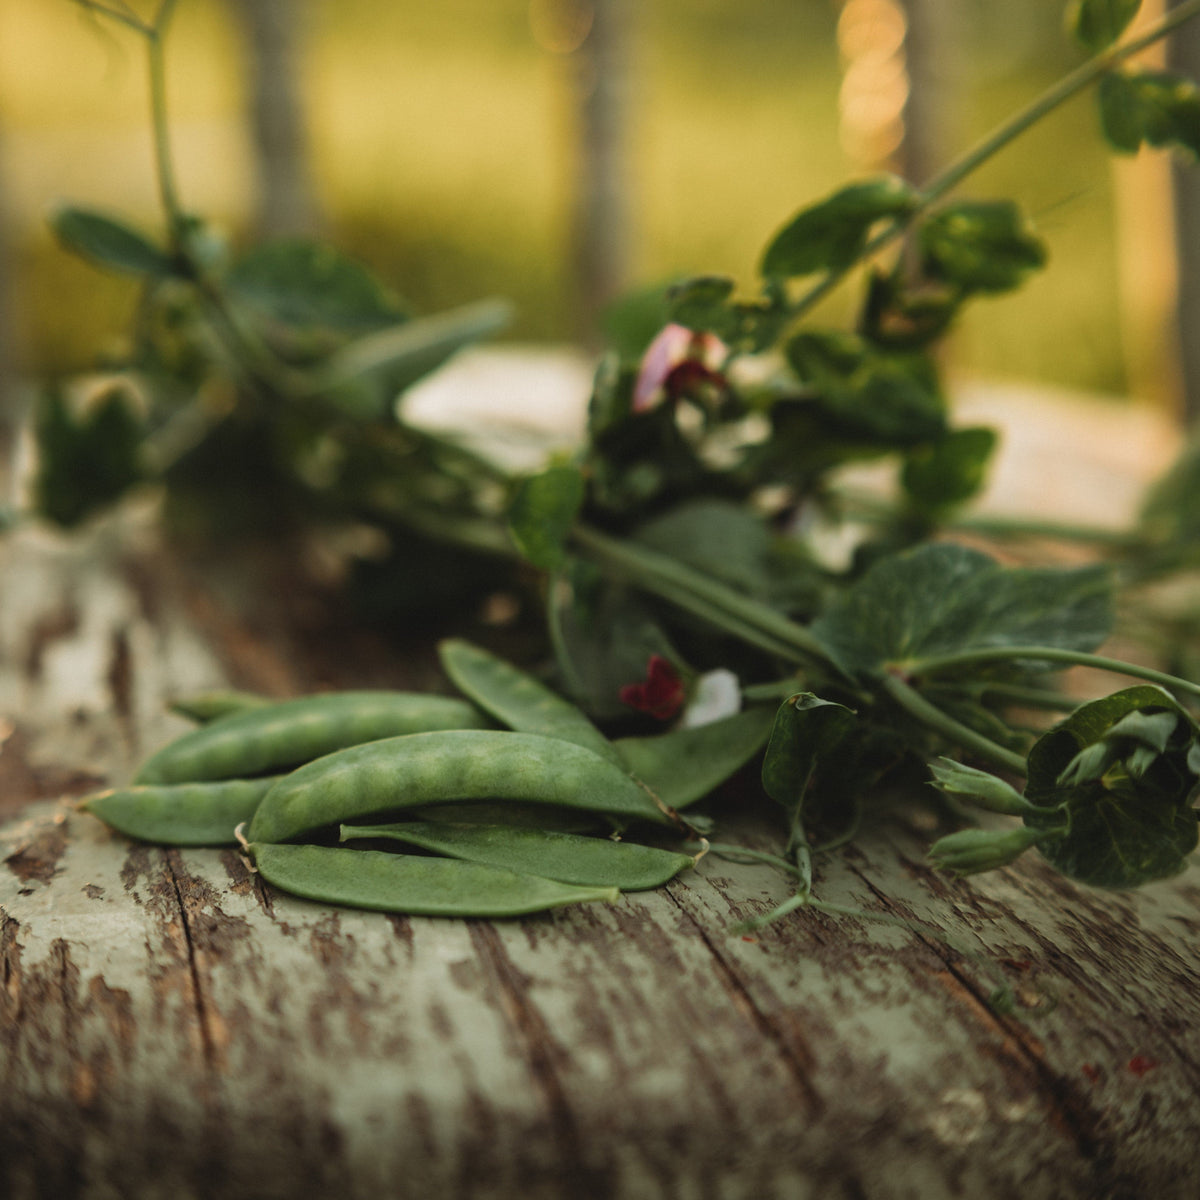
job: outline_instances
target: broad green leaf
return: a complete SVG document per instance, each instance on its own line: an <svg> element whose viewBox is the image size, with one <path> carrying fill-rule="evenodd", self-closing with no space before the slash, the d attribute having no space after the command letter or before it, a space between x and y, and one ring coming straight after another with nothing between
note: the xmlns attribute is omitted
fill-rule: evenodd
<svg viewBox="0 0 1200 1200"><path fill-rule="evenodd" d="M959 201L939 210L921 225L918 236L924 270L932 278L947 281L969 292L1002 292L1018 286L1029 272L1044 266L1047 257L1044 243L1032 231L1012 201Z"/></svg>
<svg viewBox="0 0 1200 1200"><path fill-rule="evenodd" d="M1067 19L1068 27L1087 52L1094 54L1100 52L1117 40L1135 18L1141 6L1141 0L1073 0L1068 10Z"/></svg>
<svg viewBox="0 0 1200 1200"><path fill-rule="evenodd" d="M836 765L832 770L825 769L842 758L839 751L855 727L858 719L852 709L809 693L799 693L782 702L776 714L762 767L762 781L767 794L784 808L792 819L806 826L812 818L820 820L837 807L849 807L850 800L838 785Z"/></svg>
<svg viewBox="0 0 1200 1200"><path fill-rule="evenodd" d="M637 541L711 575L724 582L754 595L764 595L770 587L769 561L773 539L761 518L744 505L716 499L699 499L679 506L641 526L634 536Z"/></svg>
<svg viewBox="0 0 1200 1200"><path fill-rule="evenodd" d="M1112 146L1122 153L1135 153L1144 143L1154 147L1176 147L1187 151L1193 156L1200 156L1200 88L1190 80L1168 72L1154 71L1113 71L1103 77L1098 92L1103 133Z"/></svg>
<svg viewBox="0 0 1200 1200"><path fill-rule="evenodd" d="M137 229L116 218L92 210L74 207L63 207L50 217L51 228L64 247L98 265L128 274L165 276L173 272L173 264L169 255Z"/></svg>
<svg viewBox="0 0 1200 1200"><path fill-rule="evenodd" d="M1029 777L1024 797L1042 811L1025 815L1026 824L1036 829L1068 824L1064 835L1039 845L1041 853L1064 875L1093 886L1125 888L1168 877L1184 869L1198 838L1197 811L1191 806L1197 783L1195 750L1197 735L1195 722L1164 689L1142 684L1085 705L1039 739L1028 756Z"/></svg>
<svg viewBox="0 0 1200 1200"><path fill-rule="evenodd" d="M141 452L144 433L143 424L126 392L120 386L106 389L83 404L73 405L59 389L48 390L40 400L34 417L38 467L33 486L35 510L64 527L75 526L101 508L117 500L126 490L146 477Z"/></svg>
<svg viewBox="0 0 1200 1200"><path fill-rule="evenodd" d="M849 185L824 200L804 209L777 233L765 251L760 273L767 278L790 278L828 270L839 270L853 265L865 245L872 226L882 219L902 216L912 211L918 202L918 194L908 183L889 176Z"/></svg>
<svg viewBox="0 0 1200 1200"><path fill-rule="evenodd" d="M671 321L697 331L710 330L723 337L730 328L733 318L727 302L734 289L734 280L721 276L700 276L672 286L667 295Z"/></svg>
<svg viewBox="0 0 1200 1200"><path fill-rule="evenodd" d="M1166 548L1184 557L1194 555L1200 547L1200 440L1193 440L1183 451L1167 473L1149 490L1140 515L1141 536L1156 546Z"/></svg>
<svg viewBox="0 0 1200 1200"><path fill-rule="evenodd" d="M347 257L327 243L309 239L290 238L259 244L236 261L223 282L237 303L272 325L281 325L293 330L359 334L391 326L405 319L404 306L360 263Z"/></svg>
<svg viewBox="0 0 1200 1200"><path fill-rule="evenodd" d="M812 404L819 413L826 432L833 437L881 444L888 447L907 446L942 438L945 426L945 407L935 369L927 357L917 354L882 353L858 335L836 332L806 332L791 338L785 349L788 361L800 380L815 393Z"/></svg>
<svg viewBox="0 0 1200 1200"><path fill-rule="evenodd" d="M619 754L631 772L650 787L666 805L677 810L706 797L750 760L764 746L774 717L768 707L754 707L703 726L678 728L658 735L617 739L614 743Z"/></svg>
<svg viewBox="0 0 1200 1200"><path fill-rule="evenodd" d="M584 499L585 489L582 473L574 466L553 466L537 475L525 479L519 484L508 514L510 532L522 554L535 566L548 571L560 570L566 561L566 544Z"/></svg>
<svg viewBox="0 0 1200 1200"><path fill-rule="evenodd" d="M918 350L930 346L946 332L962 306L965 297L958 288L938 281L924 280L912 284L906 271L899 267L891 273L872 272L858 326L864 337L880 348Z"/></svg>
<svg viewBox="0 0 1200 1200"><path fill-rule="evenodd" d="M997 441L996 432L984 426L949 431L938 441L909 452L901 476L903 489L921 510L934 513L964 502L977 494L984 482L987 468Z"/></svg>
<svg viewBox="0 0 1200 1200"><path fill-rule="evenodd" d="M867 675L885 670L888 663L900 664L971 649L1028 645L1092 651L1107 637L1112 621L1111 580L1105 567L1058 569L1005 568L983 553L950 543L926 545L881 559L813 624L812 631L848 672Z"/></svg>

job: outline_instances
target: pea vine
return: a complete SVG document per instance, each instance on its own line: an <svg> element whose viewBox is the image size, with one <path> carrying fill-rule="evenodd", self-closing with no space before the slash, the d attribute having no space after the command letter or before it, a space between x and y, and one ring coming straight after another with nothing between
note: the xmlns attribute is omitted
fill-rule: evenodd
<svg viewBox="0 0 1200 1200"><path fill-rule="evenodd" d="M1014 201L952 198L977 168L1080 91L1095 86L1104 136L1122 154L1150 145L1200 155L1200 90L1189 79L1132 65L1137 54L1200 12L1200 0L1188 0L1132 35L1140 0L1075 0L1068 23L1088 59L923 187L890 176L857 181L798 211L766 244L752 291L725 277L699 276L614 310L611 349L597 369L584 446L522 479L451 439L422 432L404 418L404 391L462 346L500 326L505 309L494 301L431 317L415 317L362 267L317 241L266 242L236 254L182 206L173 176L163 84L163 45L176 2L162 0L150 20L125 5L75 0L92 15L125 25L146 47L165 234L158 238L108 214L70 206L53 219L61 242L101 266L137 276L144 292L128 355L106 364L105 387L81 408L63 384L48 387L38 414L41 513L70 525L147 479L162 485L176 519L228 529L247 511L299 529L368 522L384 536L400 569L382 578L391 611L440 578L475 596L491 581L536 578L547 620L545 646L559 694L531 707L569 703L587 725L618 733L616 761L658 795L705 744L691 726L755 712L720 775L762 750L762 787L781 809L781 853L763 856L795 880L795 894L764 921L806 906L834 910L813 897L813 857L853 838L867 800L886 779L921 761L945 803L966 818L970 807L1016 819L1004 829L967 827L933 843L931 862L958 875L1001 868L1033 849L1065 876L1092 887L1130 888L1179 873L1197 844L1198 686L1179 676L1100 655L1113 628L1116 588L1194 565L1200 530L1200 453L1191 450L1153 492L1137 526L1111 546L1108 562L1077 568L1011 568L952 540L955 521L981 485L996 441L991 429L953 425L932 353L967 303L1014 289L1047 261L1045 245ZM899 464L900 499L880 513L846 568L823 562L806 530L844 513L838 470L866 458ZM1058 674L1070 665L1097 668L1140 682L1083 705L1066 692ZM817 302L853 279L863 292L852 330L812 325ZM469 682L465 692L516 733L551 737L518 701L497 713ZM500 694L524 696L534 681L508 678ZM679 819L694 834L711 830L689 811ZM712 852L749 855L714 839Z"/></svg>

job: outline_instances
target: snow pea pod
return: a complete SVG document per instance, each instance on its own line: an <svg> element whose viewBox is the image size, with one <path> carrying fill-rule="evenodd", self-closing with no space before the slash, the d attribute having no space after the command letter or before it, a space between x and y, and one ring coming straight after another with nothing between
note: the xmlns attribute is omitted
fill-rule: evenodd
<svg viewBox="0 0 1200 1200"><path fill-rule="evenodd" d="M188 782L248 776L285 770L345 747L392 736L436 729L477 729L492 724L474 705L453 697L402 692L352 691L326 694L264 705L219 718L174 740L145 761L133 781L139 784Z"/></svg>
<svg viewBox="0 0 1200 1200"><path fill-rule="evenodd" d="M496 824L467 824L433 821L416 821L374 826L341 825L339 841L366 838L385 838L400 841L455 858L582 885L612 886L624 891L643 890L660 886L686 867L695 865L691 856L658 848L604 838Z"/></svg>
<svg viewBox="0 0 1200 1200"><path fill-rule="evenodd" d="M765 744L773 724L774 712L768 705L747 710L702 726L679 728L656 736L621 738L613 743L628 769L641 780L670 808L679 809L706 796L748 762Z"/></svg>
<svg viewBox="0 0 1200 1200"><path fill-rule="evenodd" d="M169 705L170 710L198 724L204 724L232 714L272 703L269 698L255 693L226 689L212 689L174 698Z"/></svg>
<svg viewBox="0 0 1200 1200"><path fill-rule="evenodd" d="M267 793L250 826L249 841L284 842L329 825L406 808L457 801L501 799L579 809L666 824L673 818L642 785L617 766L581 746L536 734L481 730L455 730L413 734L356 746L317 759L288 774Z"/></svg>
<svg viewBox="0 0 1200 1200"><path fill-rule="evenodd" d="M558 738L584 747L617 764L621 763L620 757L609 740L580 709L528 674L475 645L459 639L447 639L440 643L438 649L443 669L461 692L503 724L513 730Z"/></svg>
<svg viewBox="0 0 1200 1200"><path fill-rule="evenodd" d="M501 917L527 914L563 905L592 900L615 901L620 893L612 887L584 887L459 860L305 844L294 845L250 842L245 848L263 878L280 889L305 898L353 907L419 915L461 917Z"/></svg>
<svg viewBox="0 0 1200 1200"><path fill-rule="evenodd" d="M227 780L216 782L135 786L104 791L84 798L79 805L122 833L143 841L180 846L210 846L234 844L236 826L251 819L262 798L279 777L273 776L250 780Z"/></svg>

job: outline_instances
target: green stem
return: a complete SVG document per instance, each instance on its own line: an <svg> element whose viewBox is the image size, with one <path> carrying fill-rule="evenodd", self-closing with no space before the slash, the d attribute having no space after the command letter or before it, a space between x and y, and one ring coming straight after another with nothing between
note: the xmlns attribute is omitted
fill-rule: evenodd
<svg viewBox="0 0 1200 1200"><path fill-rule="evenodd" d="M1027 708L1056 712L1071 712L1085 702L1079 697L1046 689L999 682L983 681L961 686L947 682L944 686L948 689L980 702L986 696L1004 702Z"/></svg>
<svg viewBox="0 0 1200 1200"><path fill-rule="evenodd" d="M977 144L943 169L922 190L919 203L909 212L897 219L867 243L855 264L829 273L796 302L791 311L792 317L798 317L811 309L843 280L858 262L865 261L899 237L940 199L1001 150L1054 110L1097 81L1101 76L1133 57L1200 13L1200 0L1185 0L1135 38L1102 51L1058 81L1024 108L1011 116Z"/></svg>
<svg viewBox="0 0 1200 1200"><path fill-rule="evenodd" d="M165 35L177 4L177 0L163 0L152 25L144 31L147 42L147 54L157 180L161 203L168 219L169 235L173 245L178 251L184 216L179 201L172 160L168 125L165 62Z"/></svg>
<svg viewBox="0 0 1200 1200"><path fill-rule="evenodd" d="M688 610L719 627L793 662L810 664L816 662L843 675L825 649L805 627L783 616L773 609L672 558L629 541L619 541L586 526L577 526L573 532L574 541L592 557L602 562L638 586Z"/></svg>
<svg viewBox="0 0 1200 1200"><path fill-rule="evenodd" d="M1088 667L1149 681L1170 689L1183 691L1193 695L1200 695L1200 685L1184 679L1141 665L1089 653L1058 648L1035 646L1007 646L960 651L955 653L913 660L901 665L908 676L926 676L963 667L999 662L1009 663L1019 660L1032 660Z"/></svg>
<svg viewBox="0 0 1200 1200"><path fill-rule="evenodd" d="M899 677L889 672L882 675L882 690L910 715L935 732L940 734L964 749L969 750L996 765L1021 776L1026 774L1026 763L1022 756L1002 746L951 717L929 701Z"/></svg>

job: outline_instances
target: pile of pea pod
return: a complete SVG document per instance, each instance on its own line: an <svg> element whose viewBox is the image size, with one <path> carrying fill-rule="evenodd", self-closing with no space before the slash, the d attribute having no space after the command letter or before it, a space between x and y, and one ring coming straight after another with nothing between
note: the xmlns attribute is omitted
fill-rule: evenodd
<svg viewBox="0 0 1200 1200"><path fill-rule="evenodd" d="M443 667L463 698L406 692L352 691L277 702L242 693L209 693L174 706L200 724L144 761L131 785L87 796L79 805L128 837L166 846L241 845L265 881L293 895L344 906L430 916L513 916L660 886L697 860L688 853L627 840L625 830L657 826L656 833L689 834L696 824L679 813L723 782L762 748L770 731L774 708L752 708L696 728L680 727L655 736L608 739L578 708L527 674L466 641L450 640L439 647Z"/></svg>

